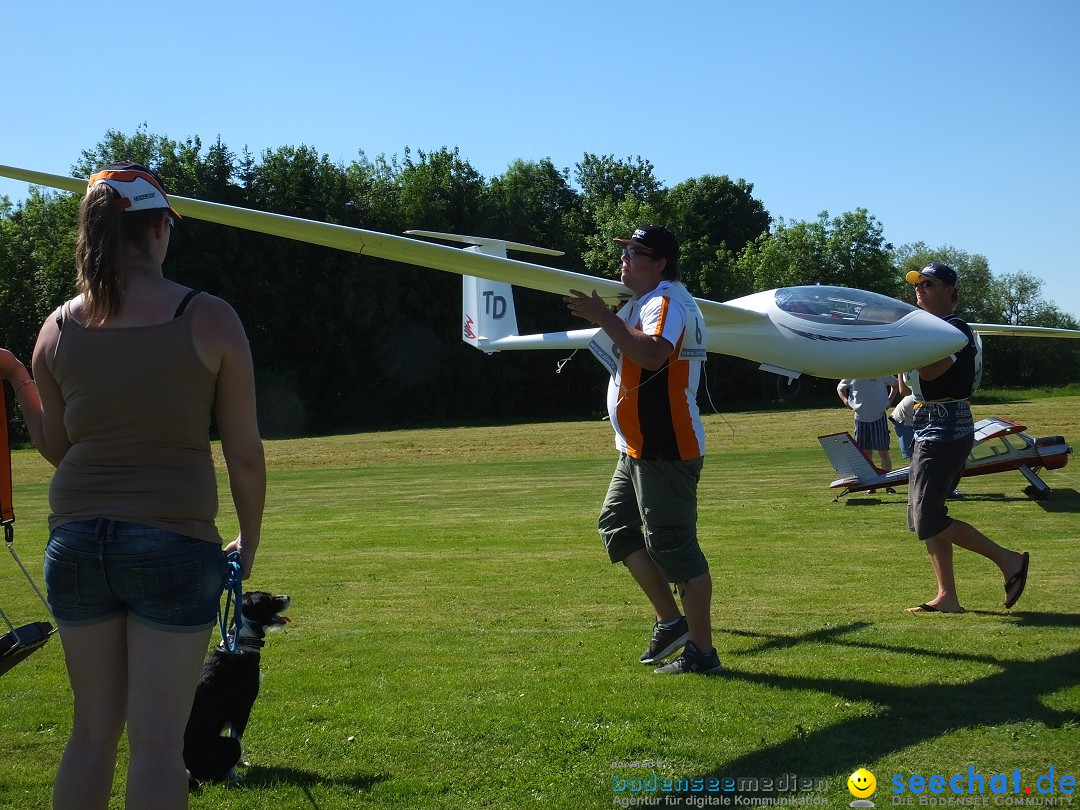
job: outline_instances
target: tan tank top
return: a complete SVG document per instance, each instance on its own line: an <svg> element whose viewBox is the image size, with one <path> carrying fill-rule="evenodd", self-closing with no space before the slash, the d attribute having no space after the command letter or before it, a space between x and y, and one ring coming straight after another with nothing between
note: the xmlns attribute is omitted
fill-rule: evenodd
<svg viewBox="0 0 1080 810"><path fill-rule="evenodd" d="M167 322L149 326L114 328L86 328L71 316L68 304L64 304L61 334L56 350L47 363L65 398L65 429L72 445L54 474L50 489L50 529L71 521L104 518L148 525L211 542L223 542L214 522L218 506L217 486L209 439L209 428L217 377L202 364L195 350L192 334L192 314L206 295L196 295L181 315Z"/></svg>

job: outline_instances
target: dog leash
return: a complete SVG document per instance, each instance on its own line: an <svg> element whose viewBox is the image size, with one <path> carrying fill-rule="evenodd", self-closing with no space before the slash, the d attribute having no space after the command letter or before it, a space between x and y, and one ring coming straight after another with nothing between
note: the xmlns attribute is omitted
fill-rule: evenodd
<svg viewBox="0 0 1080 810"><path fill-rule="evenodd" d="M242 575L239 552L233 551L227 556L227 564L229 568L229 573L225 588L225 605L224 610L219 610L219 622L222 639L222 647L226 653L235 653L237 649L242 621ZM230 603L234 603L234 622L238 628L230 643L228 630L229 626Z"/></svg>

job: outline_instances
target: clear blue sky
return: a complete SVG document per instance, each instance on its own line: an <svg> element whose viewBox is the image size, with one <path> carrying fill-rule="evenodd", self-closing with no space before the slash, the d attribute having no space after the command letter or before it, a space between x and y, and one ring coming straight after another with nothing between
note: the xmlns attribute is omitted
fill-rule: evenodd
<svg viewBox="0 0 1080 810"><path fill-rule="evenodd" d="M346 163L363 151L370 157L454 146L485 178L502 173L513 159L550 160L571 170L586 152L648 159L665 186L709 173L745 179L771 214L792 222L867 208L894 245L918 241L984 254L996 275L1024 270L1044 280L1044 297L1080 318L1077 239L1080 222L1080 3L1069 0L906 0L900 4L873 0L761 0L654 3L600 0L538 3L496 2L250 2L246 0L148 4L54 0L0 5L0 52L7 67L0 130L0 163L63 174L110 129L132 135L144 121L149 132L179 140L220 138L235 152L307 145ZM20 200L27 186L0 180L0 193Z"/></svg>

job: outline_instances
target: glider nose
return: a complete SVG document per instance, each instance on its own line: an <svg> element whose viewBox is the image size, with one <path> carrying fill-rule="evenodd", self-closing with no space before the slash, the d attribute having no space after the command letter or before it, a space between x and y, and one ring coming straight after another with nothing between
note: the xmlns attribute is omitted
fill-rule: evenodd
<svg viewBox="0 0 1080 810"><path fill-rule="evenodd" d="M922 310L910 314L908 321L909 339L918 345L913 347L921 359L914 368L934 362L960 350L967 344L967 336L958 329L940 318Z"/></svg>

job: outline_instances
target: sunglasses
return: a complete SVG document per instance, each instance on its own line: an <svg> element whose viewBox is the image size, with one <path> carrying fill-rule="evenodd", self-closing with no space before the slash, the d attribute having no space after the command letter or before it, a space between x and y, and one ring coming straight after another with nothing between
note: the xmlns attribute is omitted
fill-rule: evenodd
<svg viewBox="0 0 1080 810"><path fill-rule="evenodd" d="M914 286L918 288L928 289L934 286L935 282L930 279L925 279L916 283Z"/></svg>
<svg viewBox="0 0 1080 810"><path fill-rule="evenodd" d="M621 256L632 259L639 255L649 258L656 258L655 253L643 249L626 247L622 249Z"/></svg>
<svg viewBox="0 0 1080 810"><path fill-rule="evenodd" d="M165 222L172 230L175 226L175 220L172 216L168 215L165 218Z"/></svg>

